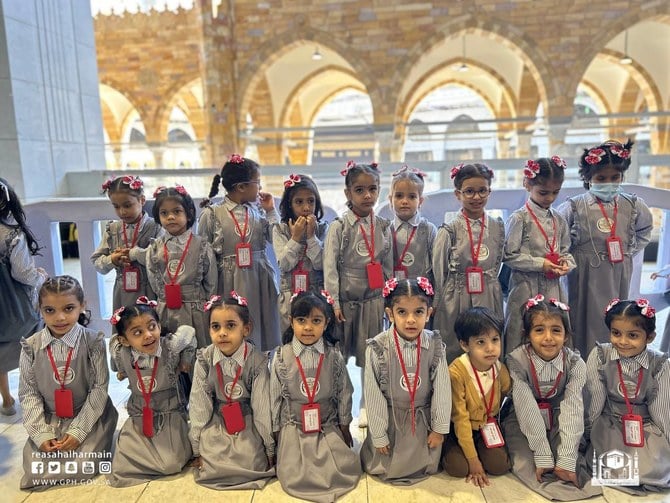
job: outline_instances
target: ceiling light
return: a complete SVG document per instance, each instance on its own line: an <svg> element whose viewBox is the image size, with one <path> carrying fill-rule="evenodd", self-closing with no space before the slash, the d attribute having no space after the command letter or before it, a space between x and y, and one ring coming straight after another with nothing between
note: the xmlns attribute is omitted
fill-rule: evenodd
<svg viewBox="0 0 670 503"><path fill-rule="evenodd" d="M318 61L322 60L323 56L320 52L318 48L319 47L316 47L312 55L312 60L317 61Z"/></svg>

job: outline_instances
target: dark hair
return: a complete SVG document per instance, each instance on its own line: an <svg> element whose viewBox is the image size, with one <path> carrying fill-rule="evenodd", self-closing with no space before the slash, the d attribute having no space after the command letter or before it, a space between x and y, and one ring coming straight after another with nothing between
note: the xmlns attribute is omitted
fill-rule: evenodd
<svg viewBox="0 0 670 503"><path fill-rule="evenodd" d="M432 296L427 294L418 284L417 279L404 279L399 281L397 285L384 300L384 307L387 308L392 309L394 304L397 303L398 299L403 296L411 297L416 296L422 297L429 308L432 304Z"/></svg>
<svg viewBox="0 0 670 503"><path fill-rule="evenodd" d="M126 192L140 199L144 194L143 184L137 189L133 189L130 185L129 181L137 180L141 181L139 177L135 177L128 175L124 176L119 176L104 183L102 187L102 193L109 195L119 192Z"/></svg>
<svg viewBox="0 0 670 503"><path fill-rule="evenodd" d="M332 345L335 345L337 341L334 334L334 312L332 306L327 301L325 297L314 293L301 291L291 302L291 318L308 316L312 309L316 308L322 312L327 319L327 324L323 333L323 338ZM287 344L291 342L294 336L292 324L291 323L282 336L282 343Z"/></svg>
<svg viewBox="0 0 670 503"><path fill-rule="evenodd" d="M214 175L208 198L204 198L200 204L201 207L207 206L212 198L218 194L219 190L219 182L227 192L231 192L235 189L237 185L250 182L255 174L260 172L260 166L256 161L233 154L229 160L222 166L220 174Z"/></svg>
<svg viewBox="0 0 670 503"><path fill-rule="evenodd" d="M610 331L615 317L628 318L638 327L644 330L647 336L655 332L656 324L656 320L655 316L647 317L642 314L642 307L638 306L637 302L632 300L623 300L614 305L610 310L605 313L605 323Z"/></svg>
<svg viewBox="0 0 670 503"><path fill-rule="evenodd" d="M488 308L480 306L476 306L459 313L454 324L454 330L458 340L467 344L470 338L478 336L488 331L493 330L502 335L504 322L495 312Z"/></svg>
<svg viewBox="0 0 670 503"><path fill-rule="evenodd" d="M363 164L358 164L353 161L349 161L347 164L345 178L345 186L348 190L352 187L358 177L363 174L371 175L379 186L380 183L380 172L377 163ZM352 208L352 204L350 200L347 200L346 205L350 210Z"/></svg>
<svg viewBox="0 0 670 503"><path fill-rule="evenodd" d="M250 325L252 322L249 309L246 305L240 305L237 299L231 297L223 298L211 302L211 306L208 311L209 315L208 318L211 319L211 313L218 308L228 308L233 310L240 318L244 325Z"/></svg>
<svg viewBox="0 0 670 503"><path fill-rule="evenodd" d="M393 191L395 186L399 181L406 180L413 183L419 187L419 195L423 195L424 185L424 174L420 171L416 169L410 168L404 166L400 170L396 172L392 175L391 188L391 196L393 195Z"/></svg>
<svg viewBox="0 0 670 503"><path fill-rule="evenodd" d="M634 142L629 138L624 145L619 142L614 140L609 140L599 145L585 149L579 160L579 168L578 172L583 182L584 188L588 190L590 181L594 174L601 169L610 166L623 173L628 169L631 163L630 154ZM588 154L595 149L602 149L604 152L599 161L592 164L586 160L588 156L592 162L597 160ZM612 148L616 150L623 150L628 152L622 156L613 153Z"/></svg>
<svg viewBox="0 0 670 503"><path fill-rule="evenodd" d="M483 178L488 181L489 186L494 175L492 170L484 164L480 163L474 163L470 164L462 164L452 176L455 188L460 190L464 181L471 178ZM451 170L453 173L456 168Z"/></svg>
<svg viewBox="0 0 670 503"><path fill-rule="evenodd" d="M531 331L534 318L540 314L550 317L559 317L563 325L567 342L571 335L570 325L568 311L564 311L554 304L545 300L544 301L540 301L535 305L527 309L524 304L523 309L522 318L524 334L523 336L524 342L528 342Z"/></svg>
<svg viewBox="0 0 670 503"><path fill-rule="evenodd" d="M559 165L551 158L540 158L535 161L539 164L540 169L534 178L525 177L524 181L530 186L542 184L548 181L557 181L563 183L565 175L565 169Z"/></svg>
<svg viewBox="0 0 670 503"><path fill-rule="evenodd" d="M47 278L41 287L38 294L39 304L41 307L43 296L47 294L66 295L74 295L77 299L79 303L83 305L85 301L83 289L78 281L74 277L67 275L53 277ZM90 310L86 309L85 311L79 314L78 323L83 326L87 326L90 322L91 314Z"/></svg>
<svg viewBox="0 0 670 503"><path fill-rule="evenodd" d="M152 208L152 216L157 224L161 225L160 218L160 208L163 202L169 199L175 199L184 209L187 216L187 228L191 228L195 222L196 218L196 210L194 202L190 195L187 193L181 194L176 187L167 187L154 194L155 198L154 204Z"/></svg>
<svg viewBox="0 0 670 503"><path fill-rule="evenodd" d="M0 220L6 220L10 214L17 223L17 226L9 225L11 227L18 227L24 234L26 238L26 242L31 255L37 255L40 249L35 237L27 225L23 208L13 188L7 182L4 178L0 177Z"/></svg>
<svg viewBox="0 0 670 503"><path fill-rule="evenodd" d="M311 178L303 174L299 174L300 181L296 182L292 185L288 187L285 187L283 195L279 205L279 209L281 217L281 222L288 223L289 218L290 219L295 221L296 217L292 208L292 201L294 193L300 189L308 189L315 195L315 216L318 222L320 221L324 214L320 195L317 187L315 183Z"/></svg>
<svg viewBox="0 0 670 503"><path fill-rule="evenodd" d="M125 337L126 330L131 320L144 314L150 314L153 319L160 325L160 319L155 309L149 305L143 304L131 304L124 307L123 311L120 313L119 318L115 326L118 335ZM161 327L161 336L167 335L167 327Z"/></svg>

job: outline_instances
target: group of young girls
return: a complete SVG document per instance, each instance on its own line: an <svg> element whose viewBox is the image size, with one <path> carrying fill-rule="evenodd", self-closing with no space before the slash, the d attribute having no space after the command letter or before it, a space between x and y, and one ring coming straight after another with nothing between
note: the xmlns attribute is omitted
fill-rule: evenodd
<svg viewBox="0 0 670 503"><path fill-rule="evenodd" d="M112 368L129 383L128 419L117 439L109 480L115 486L131 485L179 471L191 460L197 482L216 489L259 488L275 474L287 493L315 501L330 501L356 487L362 470L395 484L411 484L444 469L479 486L490 484L488 477L511 470L532 489L548 497L570 501L600 493L590 482L593 460L614 448L639 460L638 490L670 487L669 469L651 461L670 457L670 426L660 412L670 403L668 358L647 348L655 334L654 309L645 301L609 301L628 296L633 257L650 240L651 214L640 198L619 191L633 145L609 141L583 153L579 172L588 191L552 209L564 178L565 162L558 156L527 161L523 174L529 200L504 223L485 212L494 171L482 164L460 164L450 172L463 210L438 229L421 216L425 173L406 166L394 174L389 197L395 216L392 222L374 213L380 189L379 166L349 162L343 172L348 210L328 226L315 182L307 175L293 174L287 178L278 216L272 195L261 191L259 164L238 155L231 156L213 182L210 198L223 186L227 193L220 204L205 200L196 235L191 230L196 221L196 204L183 186L161 187L155 191L151 220L144 211L143 183L138 177L122 176L102 185L121 221L110 223L92 262L102 274L115 269ZM89 449L110 452L116 417L105 398L108 376L100 334L89 333L76 318L86 309L81 288L71 277L50 278L40 289L39 306L46 327L22 342L20 397L30 438L25 448L23 489L37 485L28 471L36 454ZM351 450L352 388L345 362L354 355L364 387L358 426L369 426L359 459ZM498 274L503 263L511 270L506 310ZM273 244L279 269L265 252ZM0 205L1 222L11 214ZM26 226L8 224L29 235Z"/></svg>

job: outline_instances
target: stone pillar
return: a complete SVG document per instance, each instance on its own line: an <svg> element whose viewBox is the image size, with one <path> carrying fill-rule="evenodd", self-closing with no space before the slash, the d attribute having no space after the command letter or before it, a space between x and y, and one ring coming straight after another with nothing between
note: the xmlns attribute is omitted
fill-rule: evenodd
<svg viewBox="0 0 670 503"><path fill-rule="evenodd" d="M67 195L66 173L105 169L105 155L94 36L89 0L72 0L68 2L44 2L36 0L0 0L0 117L0 155L3 175L14 187L21 198L26 201L47 197Z"/></svg>
<svg viewBox="0 0 670 503"><path fill-rule="evenodd" d="M375 150L374 159L380 163L387 163L392 161L396 157L394 153L394 135L392 130L380 129L374 132L375 146Z"/></svg>

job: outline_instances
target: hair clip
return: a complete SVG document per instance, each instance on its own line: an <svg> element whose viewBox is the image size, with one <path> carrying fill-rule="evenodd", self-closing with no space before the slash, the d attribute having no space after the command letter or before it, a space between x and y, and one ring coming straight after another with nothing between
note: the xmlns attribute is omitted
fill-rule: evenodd
<svg viewBox="0 0 670 503"><path fill-rule="evenodd" d="M397 278L393 277L386 281L383 288L382 293L383 297L385 298L387 297L394 291L398 284L398 282Z"/></svg>
<svg viewBox="0 0 670 503"><path fill-rule="evenodd" d="M184 186L180 184L176 184L175 187L176 192L183 196L187 196L189 195L187 191Z"/></svg>
<svg viewBox="0 0 670 503"><path fill-rule="evenodd" d="M463 163L453 167L452 168L450 172L450 178L453 179L457 176L464 165Z"/></svg>
<svg viewBox="0 0 670 503"><path fill-rule="evenodd" d="M638 298L635 302L640 309L642 315L648 318L654 318L655 314L655 308L649 304L649 300L642 298Z"/></svg>
<svg viewBox="0 0 670 503"><path fill-rule="evenodd" d="M247 306L247 300L244 296L239 295L234 289L230 294L233 299L235 299L240 306Z"/></svg>
<svg viewBox="0 0 670 503"><path fill-rule="evenodd" d="M489 167L486 165L484 165L484 166L491 177L492 178L494 178L494 173L493 169Z"/></svg>
<svg viewBox="0 0 670 503"><path fill-rule="evenodd" d="M146 296L141 296L137 298L136 303L136 304L141 305L146 305L155 309L158 305L157 301L153 300L151 300Z"/></svg>
<svg viewBox="0 0 670 503"><path fill-rule="evenodd" d="M298 289L296 289L290 298L289 303L292 304L299 294L305 292L305 290L300 288Z"/></svg>
<svg viewBox="0 0 670 503"><path fill-rule="evenodd" d="M333 298L326 289L322 289L320 293L326 300L326 302L332 306L335 302Z"/></svg>
<svg viewBox="0 0 670 503"><path fill-rule="evenodd" d="M542 294L538 294L534 297L528 299L525 305L525 310L527 311L533 307L537 306L541 301L542 303L545 299Z"/></svg>
<svg viewBox="0 0 670 503"><path fill-rule="evenodd" d="M630 151L622 146L618 144L610 144L609 147L611 153L618 156L619 158L624 159L628 159L630 156Z"/></svg>
<svg viewBox="0 0 670 503"><path fill-rule="evenodd" d="M231 155L228 161L230 163L239 164L243 164L244 162L244 158L240 155L236 153L235 153Z"/></svg>
<svg viewBox="0 0 670 503"><path fill-rule="evenodd" d="M429 296L433 296L434 295L434 291L433 287L427 277L417 277L417 283L419 287L423 290L425 294Z"/></svg>
<svg viewBox="0 0 670 503"><path fill-rule="evenodd" d="M378 167L378 163L376 162L371 162L369 165L371 168L377 171L380 171Z"/></svg>
<svg viewBox="0 0 670 503"><path fill-rule="evenodd" d="M605 313L609 312L612 308L620 302L620 299L618 298L613 298L608 304L605 309Z"/></svg>
<svg viewBox="0 0 670 503"><path fill-rule="evenodd" d="M423 179L427 177L426 173L416 168L410 167L406 166L408 165L403 165L400 169L391 174L394 177L406 172L414 174Z"/></svg>
<svg viewBox="0 0 670 503"><path fill-rule="evenodd" d="M121 307L116 310L113 313L109 320L112 325L117 325L120 320L121 316L125 309L125 307Z"/></svg>
<svg viewBox="0 0 670 503"><path fill-rule="evenodd" d="M153 197L155 198L161 193L166 190L167 190L167 187L165 186L158 186L153 193Z"/></svg>
<svg viewBox="0 0 670 503"><path fill-rule="evenodd" d="M605 150L601 148L593 148L588 151L584 161L590 165L597 164L601 162L603 154L605 156Z"/></svg>
<svg viewBox="0 0 670 503"><path fill-rule="evenodd" d="M555 298L551 298L550 297L549 302L561 310L566 312L570 311L570 307L564 303Z"/></svg>
<svg viewBox="0 0 670 503"><path fill-rule="evenodd" d="M103 192L108 191L111 186L115 179L115 178L112 177L108 179L102 184L101 188Z"/></svg>
<svg viewBox="0 0 670 503"><path fill-rule="evenodd" d="M219 295L212 295L208 301L206 301L202 309L206 312L210 311L214 306L217 303L221 301L222 297Z"/></svg>
<svg viewBox="0 0 670 503"><path fill-rule="evenodd" d="M551 157L552 162L558 166L564 169L568 168L567 167L567 164L565 160L559 156L555 155Z"/></svg>
<svg viewBox="0 0 670 503"><path fill-rule="evenodd" d="M131 190L139 190L143 188L143 183L142 181L139 177L135 176L127 175L122 178L122 183L129 186Z"/></svg>
<svg viewBox="0 0 670 503"><path fill-rule="evenodd" d="M340 171L340 173L342 176L346 176L348 174L349 170L356 166L356 165L355 161L351 160L349 160L346 164L345 168L344 169Z"/></svg>
<svg viewBox="0 0 670 503"><path fill-rule="evenodd" d="M536 177L540 170L540 166L538 162L534 160L526 160L523 171L524 177L528 179L532 179Z"/></svg>
<svg viewBox="0 0 670 503"><path fill-rule="evenodd" d="M284 187L288 189L289 188L294 186L298 183L301 182L301 176L297 174L290 174L288 178L284 182Z"/></svg>

